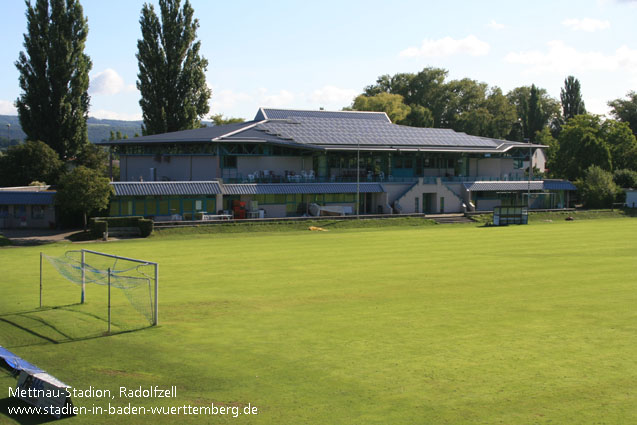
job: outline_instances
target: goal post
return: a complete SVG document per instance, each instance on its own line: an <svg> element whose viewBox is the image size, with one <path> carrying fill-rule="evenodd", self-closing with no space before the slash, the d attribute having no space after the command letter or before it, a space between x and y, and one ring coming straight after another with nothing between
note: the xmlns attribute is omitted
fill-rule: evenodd
<svg viewBox="0 0 637 425"><path fill-rule="evenodd" d="M158 325L158 301L159 279L158 263L85 249L66 251L62 257L52 257L40 252L40 307L42 307L43 269L43 258L47 259L59 273L68 280L81 286L81 300L80 304L84 304L86 299L86 285L92 283L104 286L113 286L120 289L124 294L130 305L148 320L150 324L154 326Z"/></svg>
<svg viewBox="0 0 637 425"><path fill-rule="evenodd" d="M86 253L108 257L118 260L122 260L153 266L154 270L154 284L153 321L153 325L158 325L158 284L159 280L158 267L158 263L154 262L137 259L109 254L99 252L90 250L82 249L82 298L82 302L84 302L85 286L85 271L86 267L85 258Z"/></svg>

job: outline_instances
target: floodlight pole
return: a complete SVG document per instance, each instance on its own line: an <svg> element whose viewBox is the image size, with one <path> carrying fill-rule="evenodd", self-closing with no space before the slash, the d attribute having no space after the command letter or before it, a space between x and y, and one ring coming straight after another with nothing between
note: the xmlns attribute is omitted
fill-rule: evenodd
<svg viewBox="0 0 637 425"><path fill-rule="evenodd" d="M111 269L109 266L108 271L108 332L110 335L111 329Z"/></svg>
<svg viewBox="0 0 637 425"><path fill-rule="evenodd" d="M39 295L39 307L42 308L42 282L43 258L43 254L44 253L40 252L40 282L39 280L40 287L39 285L40 290Z"/></svg>
<svg viewBox="0 0 637 425"><path fill-rule="evenodd" d="M356 211L357 219L360 219L360 139L357 139L357 186L356 207Z"/></svg>
<svg viewBox="0 0 637 425"><path fill-rule="evenodd" d="M529 167L528 177L527 198L527 214L529 210L530 212L531 206L530 193L531 181L533 169L532 158L532 144L529 138Z"/></svg>
<svg viewBox="0 0 637 425"><path fill-rule="evenodd" d="M82 283L81 294L81 303L82 305L85 301L85 253L83 249L81 252L81 279Z"/></svg>

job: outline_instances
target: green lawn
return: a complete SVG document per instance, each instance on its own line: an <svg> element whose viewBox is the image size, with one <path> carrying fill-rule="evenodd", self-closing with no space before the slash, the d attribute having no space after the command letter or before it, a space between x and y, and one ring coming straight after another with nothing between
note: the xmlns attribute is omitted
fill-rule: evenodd
<svg viewBox="0 0 637 425"><path fill-rule="evenodd" d="M164 235L143 240L82 244L57 244L40 247L9 247L0 249L0 343L76 388L110 389L117 394L119 386L177 385L177 399L74 399L77 406L138 405L257 406L258 416L127 416L79 416L67 423L423 424L636 424L637 418L637 218L562 221L499 228L459 225L334 230L323 232ZM160 262L160 326L104 337L104 321L84 313L105 313L106 298L102 288L89 288L87 305L37 311L39 250L53 256L79 247ZM53 268L45 266L45 304L73 304L79 300L79 290L74 285L53 279ZM16 381L0 374L5 389ZM6 392L0 401L4 414L9 403ZM15 423L9 417L0 415L0 423Z"/></svg>

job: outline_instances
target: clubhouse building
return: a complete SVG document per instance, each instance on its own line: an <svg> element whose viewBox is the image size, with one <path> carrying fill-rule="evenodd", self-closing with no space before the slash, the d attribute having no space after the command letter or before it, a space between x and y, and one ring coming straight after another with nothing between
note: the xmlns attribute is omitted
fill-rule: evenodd
<svg viewBox="0 0 637 425"><path fill-rule="evenodd" d="M141 215L157 219L194 219L202 215L232 215L236 218L301 216L320 209L365 214L422 213L444 213L491 210L499 205L525 205L530 192L532 208L563 208L568 206L569 191L576 189L569 181L532 179L529 185L525 171L531 161L535 168L544 171L546 146L473 136L447 129L410 127L392 124L386 114L378 112L312 111L260 108L253 121L99 143L110 146L120 157L120 182L113 183L116 195L110 206L110 216Z"/></svg>

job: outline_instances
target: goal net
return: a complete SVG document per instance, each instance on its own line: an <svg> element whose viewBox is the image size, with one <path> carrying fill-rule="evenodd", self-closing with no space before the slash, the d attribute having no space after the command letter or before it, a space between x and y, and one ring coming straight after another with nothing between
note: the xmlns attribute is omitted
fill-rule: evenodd
<svg viewBox="0 0 637 425"><path fill-rule="evenodd" d="M102 287L109 286L109 294L108 313L110 326L111 302L111 288L118 290L137 313L145 318L149 325L157 325L158 319L158 305L157 301L158 283L158 267L157 263L82 249L65 252L63 256L57 257L41 254L66 280L81 286L81 303L85 303L86 288L93 284ZM42 303L42 269L41 267L40 280L40 306ZM117 293L113 298L117 301Z"/></svg>

